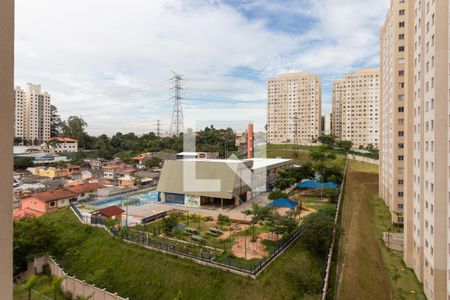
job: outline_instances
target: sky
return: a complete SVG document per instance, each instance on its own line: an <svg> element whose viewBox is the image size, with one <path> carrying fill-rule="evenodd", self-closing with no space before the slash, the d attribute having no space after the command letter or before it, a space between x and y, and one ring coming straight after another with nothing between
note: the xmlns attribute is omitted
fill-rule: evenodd
<svg viewBox="0 0 450 300"><path fill-rule="evenodd" d="M16 29L15 84L22 86L29 82L42 85L42 89L49 92L63 119L73 115L80 116L88 123L87 131L94 135L134 132L140 134L156 130L156 120L161 120L163 130L169 131L172 117L173 101L173 72L182 75L183 110L186 127L198 128L210 123L222 128L228 124L238 131L242 131L246 123L253 122L257 130L262 130L266 122L266 81L284 72L307 71L321 75L323 89L322 104L323 113L331 112L331 83L357 68L379 66L379 30L386 16L389 0L159 0L42 0L36 1L16 0Z"/></svg>

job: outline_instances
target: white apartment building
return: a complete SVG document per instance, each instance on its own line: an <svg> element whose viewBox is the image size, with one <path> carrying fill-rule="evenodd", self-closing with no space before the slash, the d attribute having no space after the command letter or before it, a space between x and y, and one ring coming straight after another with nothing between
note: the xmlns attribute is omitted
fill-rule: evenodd
<svg viewBox="0 0 450 300"><path fill-rule="evenodd" d="M386 20L381 30L381 46L380 50L381 56L380 85L380 136L379 149L380 159L379 194L385 201L390 210L393 223L404 224L404 209L405 203L410 197L407 193L407 184L411 187L412 172L406 172L406 164L411 162L412 150L407 146L412 144L412 135L413 123L412 116L413 94L413 32L411 26L406 26L407 23L412 23L413 13L413 2L395 0L391 2L391 6L387 14Z"/></svg>
<svg viewBox="0 0 450 300"><path fill-rule="evenodd" d="M52 138L47 140L44 144L45 148L47 148L50 152L55 153L71 153L78 152L78 140L70 138L64 137L58 137L56 138Z"/></svg>
<svg viewBox="0 0 450 300"><path fill-rule="evenodd" d="M332 133L340 139L345 140L352 141L354 148L365 147L370 144L378 148L379 140L379 97L380 93L379 84L379 68L370 68L366 69L359 69L353 74L346 75L340 80L333 82L332 107Z"/></svg>
<svg viewBox="0 0 450 300"><path fill-rule="evenodd" d="M330 135L332 132L332 115L331 113L323 116L322 133L326 135Z"/></svg>
<svg viewBox="0 0 450 300"><path fill-rule="evenodd" d="M42 86L28 83L25 89L18 87L15 88L15 137L30 141L34 143L36 141L41 142L50 138L50 124L51 120L50 95L46 92L41 92L41 87Z"/></svg>
<svg viewBox="0 0 450 300"><path fill-rule="evenodd" d="M267 142L279 144L285 143L294 144L311 144L320 136L321 126L321 81L320 76L306 72L282 74L276 78L268 81L267 136Z"/></svg>

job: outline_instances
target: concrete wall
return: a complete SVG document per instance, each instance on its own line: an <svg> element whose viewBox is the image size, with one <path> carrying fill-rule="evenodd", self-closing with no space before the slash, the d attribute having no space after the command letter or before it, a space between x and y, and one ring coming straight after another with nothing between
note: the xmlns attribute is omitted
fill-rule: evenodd
<svg viewBox="0 0 450 300"><path fill-rule="evenodd" d="M0 0L0 192L0 232L0 291L2 300L12 300L12 206L13 162L12 158L13 152L13 133L14 79L14 0Z"/></svg>
<svg viewBox="0 0 450 300"><path fill-rule="evenodd" d="M89 284L82 280L77 279L76 277L70 276L59 266L55 260L47 256L41 256L43 257L36 258L32 261L28 263L28 270L15 278L15 282L19 284L24 282L29 278L35 274L42 273L44 265L48 264L52 275L53 276L62 278L61 288L64 293L68 292L72 295L72 299L76 299L79 297L89 298L91 300L126 300L129 298L124 298L114 293L109 292L104 289Z"/></svg>
<svg viewBox="0 0 450 300"><path fill-rule="evenodd" d="M354 160L371 164L378 165L379 165L379 160L377 160L361 156L354 155L352 154L348 154L347 157L349 159Z"/></svg>

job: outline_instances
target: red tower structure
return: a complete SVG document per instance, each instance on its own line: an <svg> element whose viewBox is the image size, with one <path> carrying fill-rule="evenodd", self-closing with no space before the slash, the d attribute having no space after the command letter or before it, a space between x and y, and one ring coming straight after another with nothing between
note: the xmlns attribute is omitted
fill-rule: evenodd
<svg viewBox="0 0 450 300"><path fill-rule="evenodd" d="M247 154L248 158L254 158L254 131L253 133L254 127L252 123L249 123L247 129Z"/></svg>

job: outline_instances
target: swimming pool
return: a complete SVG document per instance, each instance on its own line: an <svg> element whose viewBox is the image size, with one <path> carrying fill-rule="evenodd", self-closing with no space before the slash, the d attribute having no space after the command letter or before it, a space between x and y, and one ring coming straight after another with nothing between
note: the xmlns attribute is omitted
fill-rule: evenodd
<svg viewBox="0 0 450 300"><path fill-rule="evenodd" d="M131 202L130 206L131 205L141 205L153 202L159 202L159 192L151 191L153 192L148 192L131 196L116 196L103 200L95 202L88 204L90 205L102 208L114 205L118 206L122 206L126 202Z"/></svg>

